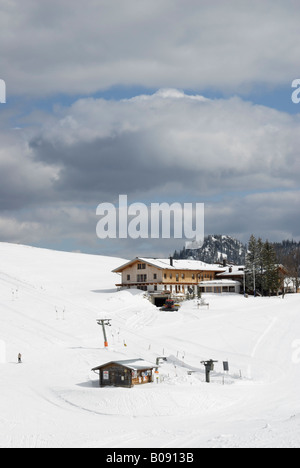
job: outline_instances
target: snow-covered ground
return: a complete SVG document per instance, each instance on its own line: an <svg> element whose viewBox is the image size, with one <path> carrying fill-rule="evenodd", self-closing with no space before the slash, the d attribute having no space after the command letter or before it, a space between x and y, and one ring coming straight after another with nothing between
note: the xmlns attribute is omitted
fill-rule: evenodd
<svg viewBox="0 0 300 468"><path fill-rule="evenodd" d="M266 447L299 447L300 440L300 295L288 295L285 300L274 298L245 298L236 295L206 296L211 308L198 310L194 301L184 303L179 313L163 313L150 304L140 292L116 291L115 285L119 278L110 271L125 262L121 259L58 252L0 243L0 447ZM156 357L165 355L169 359L160 368L161 382L130 389L98 388L98 378L90 369L113 359L143 358L155 363ZM112 318L112 326L108 331L110 349L104 350L102 332L95 320L100 318ZM217 365L210 385L205 383L204 367L199 362L210 358L220 361ZM223 386L223 360L230 363L230 371ZM23 357L23 364L16 364L19 351Z"/></svg>

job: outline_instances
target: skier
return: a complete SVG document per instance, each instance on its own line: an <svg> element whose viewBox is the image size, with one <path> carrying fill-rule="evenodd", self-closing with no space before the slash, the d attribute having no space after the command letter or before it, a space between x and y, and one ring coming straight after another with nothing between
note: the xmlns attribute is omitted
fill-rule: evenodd
<svg viewBox="0 0 300 468"><path fill-rule="evenodd" d="M18 355L18 363L22 363L22 356L20 352Z"/></svg>

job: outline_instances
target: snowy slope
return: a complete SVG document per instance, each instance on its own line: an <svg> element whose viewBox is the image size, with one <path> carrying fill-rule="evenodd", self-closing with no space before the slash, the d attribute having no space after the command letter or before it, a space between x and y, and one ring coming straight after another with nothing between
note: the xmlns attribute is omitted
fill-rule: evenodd
<svg viewBox="0 0 300 468"><path fill-rule="evenodd" d="M125 291L117 292L114 285L119 279L111 271L125 261L121 259L58 252L0 243L0 340L6 344L6 362L0 365L0 447L296 447L300 445L300 351L300 296L287 296L284 301L277 298L245 298L238 296L207 296L211 310L198 310L194 301L185 303L179 313L162 313L145 300L142 293ZM162 382L132 389L98 388L97 376L91 372L91 368L116 358L144 358L151 361L164 354L169 360L160 368ZM211 358L219 360L210 386L204 383L204 373L200 361ZM103 349L103 339L96 318L112 318L112 327L109 331L110 350ZM229 360L230 372L223 385L222 360ZM18 352L23 354L23 365L16 364ZM0 361L5 359L1 344Z"/></svg>

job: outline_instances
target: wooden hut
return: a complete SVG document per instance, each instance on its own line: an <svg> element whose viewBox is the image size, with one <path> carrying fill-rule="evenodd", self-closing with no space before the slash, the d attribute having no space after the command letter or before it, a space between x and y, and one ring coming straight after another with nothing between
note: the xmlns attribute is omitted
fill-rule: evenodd
<svg viewBox="0 0 300 468"><path fill-rule="evenodd" d="M91 370L99 374L99 383L100 387L110 386L131 388L136 385L140 385L150 383L153 381L153 372L157 367L157 366L141 359L130 359L132 360L114 361L98 366Z"/></svg>

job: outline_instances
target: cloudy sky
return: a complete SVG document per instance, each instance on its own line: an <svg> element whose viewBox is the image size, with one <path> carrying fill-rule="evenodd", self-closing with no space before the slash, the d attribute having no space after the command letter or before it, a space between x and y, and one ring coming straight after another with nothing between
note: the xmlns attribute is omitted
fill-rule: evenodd
<svg viewBox="0 0 300 468"><path fill-rule="evenodd" d="M299 28L300 20L300 0L294 0L76 0L0 0L0 78L5 81L7 102L0 105L0 240L51 248L130 257L137 255L165 256L184 246L184 240L101 240L96 237L97 207L102 202L117 204L119 195L126 194L130 203L193 202L205 203L205 233L232 235L246 242L252 233L273 241L292 239L300 240L299 206L300 198L300 105L292 102L292 82L300 76Z"/></svg>

